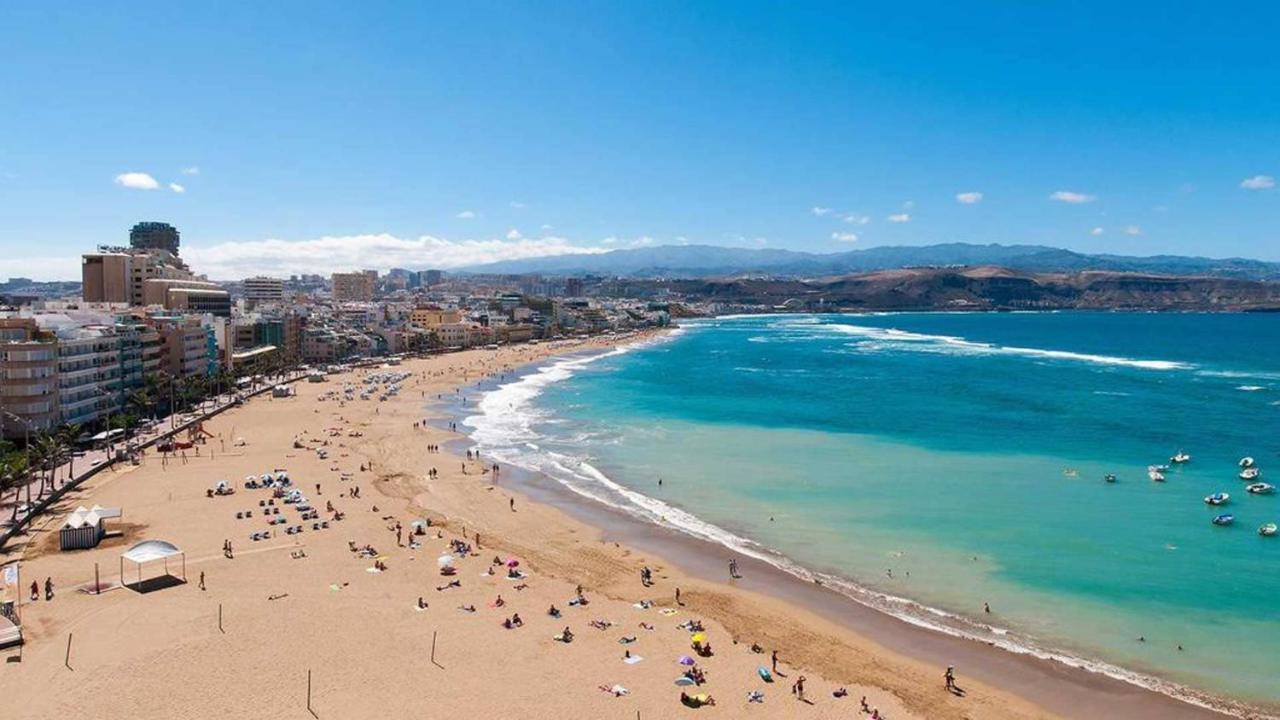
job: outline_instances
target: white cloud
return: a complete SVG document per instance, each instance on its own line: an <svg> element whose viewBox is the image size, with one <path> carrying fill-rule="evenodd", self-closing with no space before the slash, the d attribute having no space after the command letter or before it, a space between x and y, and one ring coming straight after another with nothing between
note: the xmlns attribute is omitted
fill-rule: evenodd
<svg viewBox="0 0 1280 720"><path fill-rule="evenodd" d="M829 214L833 212L833 208L816 206L811 208L810 212L816 216L824 216Z"/></svg>
<svg viewBox="0 0 1280 720"><path fill-rule="evenodd" d="M514 209L523 209L528 207L526 203L512 200L509 204L510 207Z"/></svg>
<svg viewBox="0 0 1280 720"><path fill-rule="evenodd" d="M116 176L113 181L117 184L127 188L145 190L154 190L158 188L159 184L154 177L146 173L140 172L127 172Z"/></svg>
<svg viewBox="0 0 1280 720"><path fill-rule="evenodd" d="M544 224L540 226L543 231L549 231L553 229L553 226L550 224Z"/></svg>
<svg viewBox="0 0 1280 720"><path fill-rule="evenodd" d="M901 213L888 216L887 220L892 223L905 223L910 222L911 218L910 214L906 213Z"/></svg>
<svg viewBox="0 0 1280 720"><path fill-rule="evenodd" d="M858 241L858 235L854 233L843 232L835 232L831 234L831 239L836 241L852 243Z"/></svg>
<svg viewBox="0 0 1280 720"><path fill-rule="evenodd" d="M1099 236L1103 235L1105 231L1104 228L1099 226L1100 227L1095 227L1090 231L1090 235L1095 236Z"/></svg>
<svg viewBox="0 0 1280 720"><path fill-rule="evenodd" d="M1078 192L1059 190L1050 194L1049 199L1070 204L1082 204L1092 202L1096 200L1096 196Z"/></svg>
<svg viewBox="0 0 1280 720"><path fill-rule="evenodd" d="M656 243L655 239L649 236L639 236L635 238L622 238L615 236L609 236L599 241L603 245L609 246L609 249L630 249L651 246Z"/></svg>
<svg viewBox="0 0 1280 720"><path fill-rule="evenodd" d="M509 240L517 240L522 237L521 233L517 229L513 228L506 233L506 238Z"/></svg>
<svg viewBox="0 0 1280 720"><path fill-rule="evenodd" d="M1261 190L1273 188L1275 185L1275 181L1274 177L1266 175L1257 175L1241 181L1240 187L1249 190Z"/></svg>
<svg viewBox="0 0 1280 720"><path fill-rule="evenodd" d="M450 240L432 236L402 238L383 233L298 240L271 239L227 242L205 247L184 247L182 254L194 271L215 279L232 280L259 274L281 276L305 273L327 274L345 269L360 268L388 270L394 267L433 267L446 269L504 260L574 254L592 254L604 252L606 248L578 245L564 238L549 236L539 238ZM69 278L79 276L78 259L73 259L65 275Z"/></svg>
<svg viewBox="0 0 1280 720"><path fill-rule="evenodd" d="M984 194L981 192L972 191L959 193L955 197L958 202L962 204L976 204L982 201Z"/></svg>
<svg viewBox="0 0 1280 720"><path fill-rule="evenodd" d="M81 259L78 255L68 256L13 257L6 252L4 267L4 272L7 277L28 277L37 281L78 281L81 277Z"/></svg>
<svg viewBox="0 0 1280 720"><path fill-rule="evenodd" d="M192 176L200 174L200 168L195 166L182 168L181 172L183 175L187 175Z"/></svg>
<svg viewBox="0 0 1280 720"><path fill-rule="evenodd" d="M180 194L185 193L186 190L184 186L180 184L171 182L169 185L170 190L176 193Z"/></svg>
<svg viewBox="0 0 1280 720"><path fill-rule="evenodd" d="M464 210L456 214L456 218L461 219L473 219L477 217L477 213L471 210Z"/></svg>
<svg viewBox="0 0 1280 720"><path fill-rule="evenodd" d="M1130 225L1123 228L1122 231L1125 234L1131 236L1138 236L1142 234L1142 231L1140 227L1135 225Z"/></svg>
<svg viewBox="0 0 1280 720"><path fill-rule="evenodd" d="M861 225L866 225L870 223L871 219L869 216L856 214L857 213L853 213L842 216L845 223Z"/></svg>

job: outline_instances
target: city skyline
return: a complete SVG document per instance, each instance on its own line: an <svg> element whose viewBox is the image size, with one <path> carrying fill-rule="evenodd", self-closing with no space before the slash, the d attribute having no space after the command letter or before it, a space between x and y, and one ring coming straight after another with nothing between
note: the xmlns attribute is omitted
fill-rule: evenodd
<svg viewBox="0 0 1280 720"><path fill-rule="evenodd" d="M336 5L287 6L201 10L144 4L116 9L11 7L0 31L13 81L0 94L15 111L0 119L0 211L6 216L4 276L75 280L84 248L123 244L136 221L168 221L183 231L182 256L195 271L215 279L390 267L451 268L513 258L684 243L831 252L877 246L959 242L1052 245L1082 252L1239 256L1280 261L1275 229L1280 218L1280 102L1269 89L1279 65L1267 42L1275 10L1202 17L1170 11L931 5L901 11L840 6L611 5L384 7L375 12Z"/></svg>

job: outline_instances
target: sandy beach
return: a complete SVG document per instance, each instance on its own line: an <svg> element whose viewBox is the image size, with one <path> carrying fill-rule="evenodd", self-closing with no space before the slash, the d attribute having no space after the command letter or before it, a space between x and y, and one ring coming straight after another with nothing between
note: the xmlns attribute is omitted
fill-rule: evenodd
<svg viewBox="0 0 1280 720"><path fill-rule="evenodd" d="M610 339L468 351L331 376L326 383L297 383L294 398L259 397L206 423L209 441L181 459L150 453L142 465L102 472L64 502L64 511L95 504L124 508L123 535L88 551L58 552L57 534L64 512L50 515L0 560L22 559L22 584L53 578L56 597L22 605L26 646L5 650L0 682L6 717L41 718L76 713L99 717L305 717L310 676L311 709L317 717L662 718L694 713L713 717L864 718L861 700L887 718L973 718L1118 717L1200 718L1217 715L1114 681L908 626L816 587L805 587L760 563L742 562L744 581L726 584L722 553L662 529L631 524L600 508L550 503L549 491L510 480L486 460L466 457L465 441L428 405L447 395L458 401L478 382L557 354L605 348ZM185 551L186 583L142 593L124 587L93 595L77 590L93 583L96 564L104 582L120 580L120 552L145 539L164 539ZM283 469L319 515L313 522L266 490L244 488L245 477ZM361 400L358 390L369 373L409 373L398 396ZM681 688L682 656L693 657L706 682ZM703 658L692 649L688 622L700 622L712 652ZM939 657L955 658L960 693L946 691ZM442 575L439 560L459 543L470 545L470 553L453 553L454 575ZM302 533L288 534L262 516L272 506ZM709 695L716 703L695 708L681 704L681 693ZM756 671L778 653L776 676L767 684ZM232 495L206 497L220 479L237 489ZM339 399L347 384L358 389L353 401ZM795 696L793 682L804 676L804 698ZM420 536L411 529L417 520L431 521ZM652 585L640 581L645 566L652 568ZM555 639L568 627L572 643ZM270 528L270 539L250 540Z"/></svg>

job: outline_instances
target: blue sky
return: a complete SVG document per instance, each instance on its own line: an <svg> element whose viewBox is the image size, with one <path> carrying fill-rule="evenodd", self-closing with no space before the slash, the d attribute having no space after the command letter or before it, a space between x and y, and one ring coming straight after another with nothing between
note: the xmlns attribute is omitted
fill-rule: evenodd
<svg viewBox="0 0 1280 720"><path fill-rule="evenodd" d="M0 20L0 276L77 277L77 254L100 243L122 243L135 220L166 220L178 226L194 268L218 278L367 267L444 267L523 255L685 242L823 251L952 241L1050 244L1085 251L1280 257L1280 137L1279 9L1263 3L1230 7L1160 3L864 3L271 3L191 4L5 3Z"/></svg>

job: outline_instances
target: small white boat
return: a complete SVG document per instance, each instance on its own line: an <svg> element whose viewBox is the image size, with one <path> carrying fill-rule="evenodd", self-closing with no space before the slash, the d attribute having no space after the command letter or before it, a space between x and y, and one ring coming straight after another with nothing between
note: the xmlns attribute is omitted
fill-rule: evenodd
<svg viewBox="0 0 1280 720"><path fill-rule="evenodd" d="M1254 480L1260 476L1261 472L1259 468L1255 467L1247 467L1239 473L1239 479L1247 481Z"/></svg>
<svg viewBox="0 0 1280 720"><path fill-rule="evenodd" d="M1272 494L1275 490L1275 486L1264 482L1259 482L1248 485L1246 489L1249 493L1256 494Z"/></svg>
<svg viewBox="0 0 1280 720"><path fill-rule="evenodd" d="M1104 476L1104 481L1108 483L1113 483L1117 482L1117 477L1113 474L1109 473Z"/></svg>
<svg viewBox="0 0 1280 720"><path fill-rule="evenodd" d="M1230 514L1223 514L1214 517L1211 521L1212 524L1222 526L1231 525L1234 521L1234 515Z"/></svg>
<svg viewBox="0 0 1280 720"><path fill-rule="evenodd" d="M1216 506L1224 505L1228 503L1230 498L1230 494L1223 492L1218 492L1205 497L1204 502L1209 505Z"/></svg>
<svg viewBox="0 0 1280 720"><path fill-rule="evenodd" d="M1149 479L1156 482L1164 482L1166 479L1164 474L1160 471L1153 468L1154 469L1149 469L1148 474Z"/></svg>
<svg viewBox="0 0 1280 720"><path fill-rule="evenodd" d="M1170 465L1148 465L1148 471L1162 472L1160 473L1166 472L1170 469Z"/></svg>
<svg viewBox="0 0 1280 720"><path fill-rule="evenodd" d="M1276 523L1266 523L1258 528L1258 535L1266 537L1275 536L1280 529Z"/></svg>
<svg viewBox="0 0 1280 720"><path fill-rule="evenodd" d="M1254 466L1255 462L1253 457L1247 456L1239 459L1239 467L1244 468L1250 468Z"/></svg>
<svg viewBox="0 0 1280 720"><path fill-rule="evenodd" d="M1184 452L1184 451L1180 451L1170 458L1170 462L1174 464L1183 464L1188 462L1192 459L1191 455Z"/></svg>

